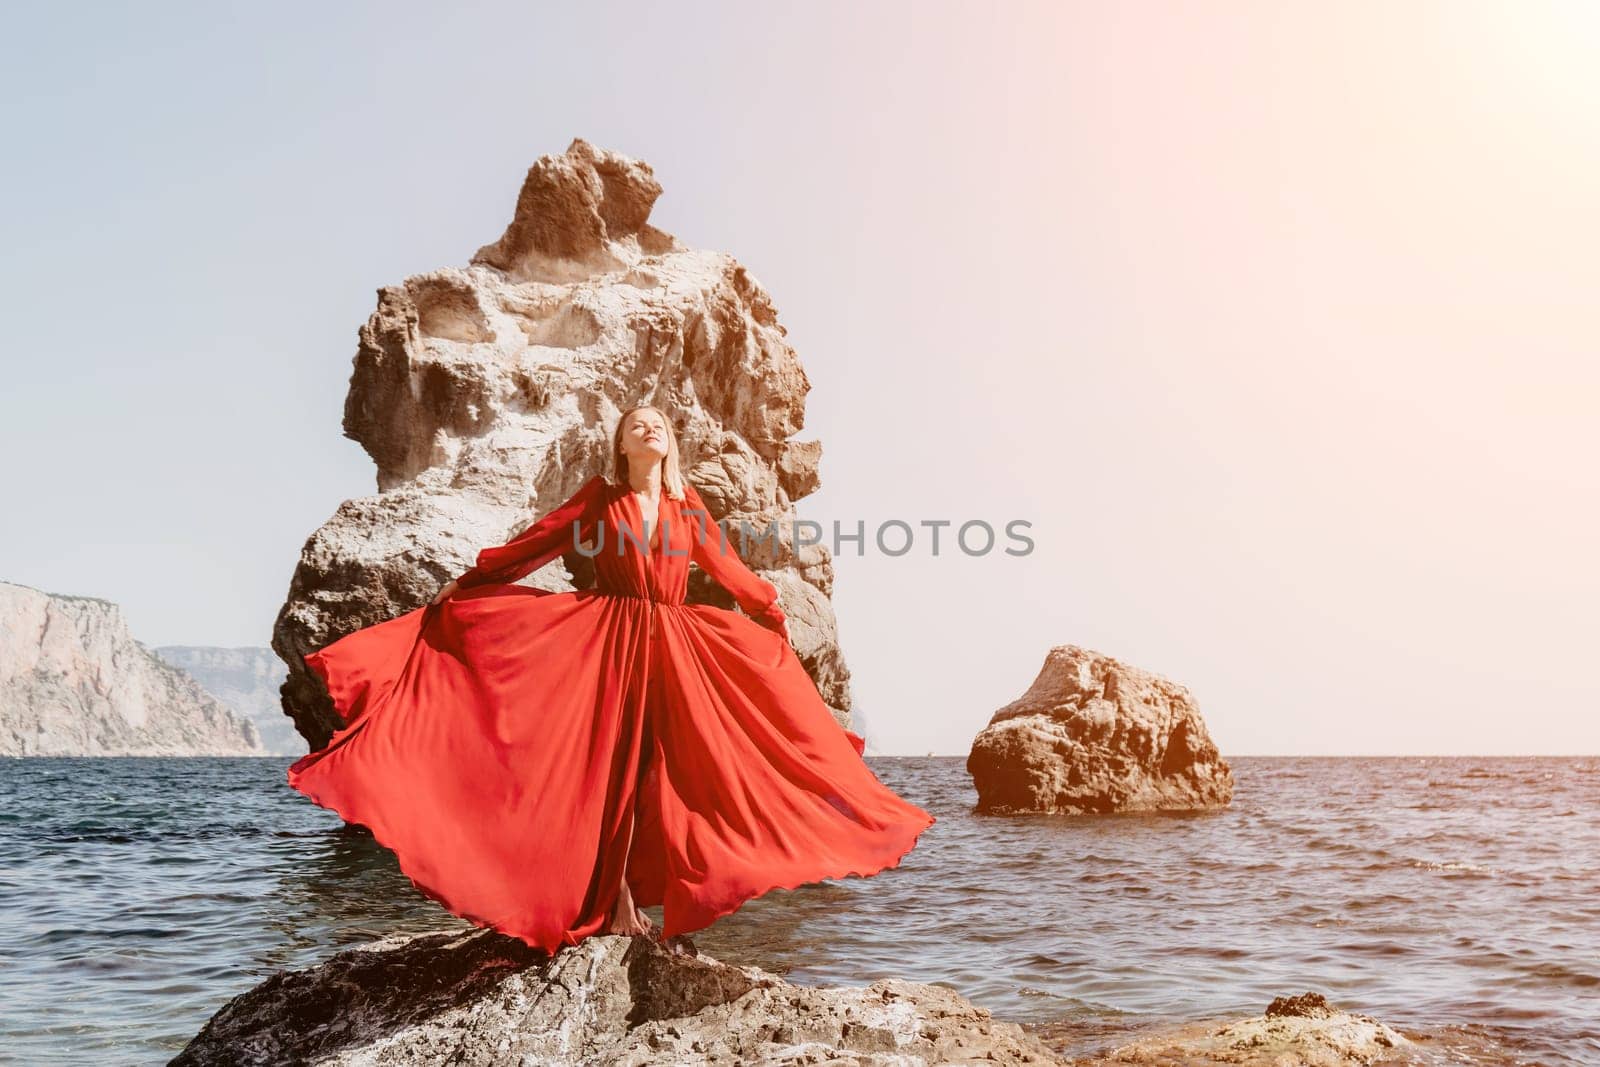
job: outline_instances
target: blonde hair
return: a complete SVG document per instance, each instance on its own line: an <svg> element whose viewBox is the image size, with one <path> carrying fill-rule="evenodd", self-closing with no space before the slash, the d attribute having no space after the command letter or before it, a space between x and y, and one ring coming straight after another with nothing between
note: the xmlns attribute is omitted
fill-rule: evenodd
<svg viewBox="0 0 1600 1067"><path fill-rule="evenodd" d="M667 449L661 463L661 482L663 491L672 499L681 501L685 499L685 480L680 470L678 442L672 420L659 408L651 404L638 404L624 411L619 418L613 435L611 480L616 486L629 487L630 468L628 459L622 448L625 427L631 415L642 410L652 411L661 416L665 429Z"/></svg>

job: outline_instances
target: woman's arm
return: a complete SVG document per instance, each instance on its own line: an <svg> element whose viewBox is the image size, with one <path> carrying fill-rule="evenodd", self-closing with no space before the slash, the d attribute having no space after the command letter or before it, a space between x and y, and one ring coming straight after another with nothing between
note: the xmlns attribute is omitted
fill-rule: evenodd
<svg viewBox="0 0 1600 1067"><path fill-rule="evenodd" d="M457 586L464 589L486 585L512 583L529 574L590 536L598 516L597 504L607 483L602 475L596 475L581 487L573 496L507 543L481 550L477 555L475 565L454 581ZM578 523L578 531L574 533L573 524Z"/></svg>
<svg viewBox="0 0 1600 1067"><path fill-rule="evenodd" d="M761 624L782 634L787 638L786 616L777 603L779 592L775 585L752 572L741 559L693 486L685 482L686 506L701 512L700 517L689 516L692 538L691 559L729 592L744 612Z"/></svg>

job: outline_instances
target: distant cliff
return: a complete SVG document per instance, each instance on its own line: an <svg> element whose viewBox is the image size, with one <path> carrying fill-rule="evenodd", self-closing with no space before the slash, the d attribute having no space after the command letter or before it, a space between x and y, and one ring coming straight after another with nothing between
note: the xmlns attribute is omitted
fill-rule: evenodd
<svg viewBox="0 0 1600 1067"><path fill-rule="evenodd" d="M878 745L876 734L869 724L866 716L858 706L851 709L851 720L849 728L863 738L865 743L865 749L862 755L869 756L881 755Z"/></svg>
<svg viewBox="0 0 1600 1067"><path fill-rule="evenodd" d="M118 605L98 598L57 595L0 581L0 756L156 756L265 755L257 727L207 692L190 675L166 663L132 637Z"/></svg>
<svg viewBox="0 0 1600 1067"><path fill-rule="evenodd" d="M168 663L182 669L192 676L210 693L242 716L254 723L260 733L265 751L269 755L296 756L305 754L308 746L282 708L280 690L288 674L287 669L269 647L158 646L154 652Z"/></svg>

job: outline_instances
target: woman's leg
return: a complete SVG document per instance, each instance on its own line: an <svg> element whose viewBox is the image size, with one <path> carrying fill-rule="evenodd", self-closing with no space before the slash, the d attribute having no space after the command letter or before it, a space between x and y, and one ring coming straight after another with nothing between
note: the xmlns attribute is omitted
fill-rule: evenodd
<svg viewBox="0 0 1600 1067"><path fill-rule="evenodd" d="M622 875L619 887L619 892L609 932L629 935L649 933L653 924L649 917L635 905L627 880L627 864L632 846L638 806L638 787L636 786L633 803L627 816L626 842L623 849ZM643 746L643 754L635 773L636 783L642 783L649 758L649 744Z"/></svg>
<svg viewBox="0 0 1600 1067"><path fill-rule="evenodd" d="M659 651L653 647L651 653L640 748L639 760L634 770L635 789L625 820L626 824L622 869L616 906L613 911L610 932L629 935L649 933L653 927L651 918L636 906L627 879L628 859L631 853L638 817L639 797L644 788L654 752L653 725L657 703L660 698L659 671L655 664Z"/></svg>
<svg viewBox="0 0 1600 1067"><path fill-rule="evenodd" d="M624 875L620 885L616 904L609 929L611 933L632 935L649 933L653 925L648 915L637 908ZM631 844L631 826L629 834Z"/></svg>

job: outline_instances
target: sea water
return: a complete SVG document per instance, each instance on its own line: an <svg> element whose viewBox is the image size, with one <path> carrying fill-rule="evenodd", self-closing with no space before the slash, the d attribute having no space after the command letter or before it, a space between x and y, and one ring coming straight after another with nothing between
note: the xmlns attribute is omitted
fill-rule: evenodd
<svg viewBox="0 0 1600 1067"><path fill-rule="evenodd" d="M705 955L759 966L803 984L863 984L887 975L946 985L1005 1018L1081 1036L1080 1052L1113 1033L1170 1020L1259 1014L1274 996L1312 991L1393 1025L1484 1039L1502 1050L1495 1062L1600 1064L1600 758L1234 758L1235 801L1222 812L1179 816L993 817L974 813L976 796L960 758L868 758L883 782L939 818L896 869L764 895L693 938ZM0 760L0 1059L26 1064L165 1063L228 1000L281 969L313 966L338 950L392 933L471 929L413 890L388 851L286 785L287 758L43 758Z"/></svg>

